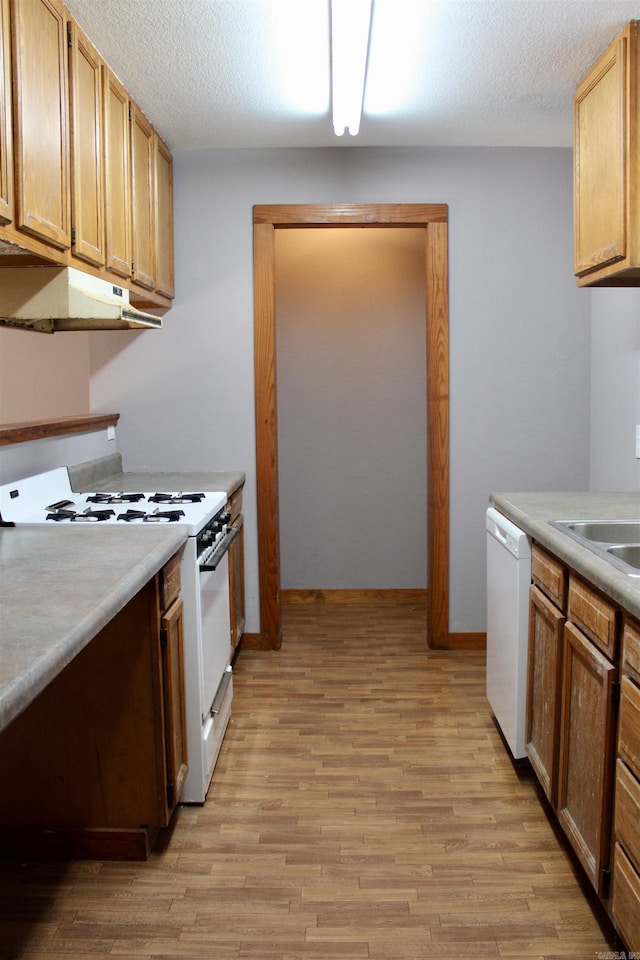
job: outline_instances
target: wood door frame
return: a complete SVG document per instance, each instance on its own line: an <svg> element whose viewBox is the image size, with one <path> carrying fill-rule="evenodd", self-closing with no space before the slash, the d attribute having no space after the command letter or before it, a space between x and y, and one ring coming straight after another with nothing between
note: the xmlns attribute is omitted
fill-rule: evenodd
<svg viewBox="0 0 640 960"><path fill-rule="evenodd" d="M284 205L256 205L253 209L254 277L254 321L257 508L260 606L260 647L278 650L281 644L280 579L275 336L276 330L275 299L275 230L284 228L379 227L423 227L425 236L426 329L427 338L427 519L428 523L427 610L427 646L432 648L448 647L449 585L449 327L448 294L448 207L444 204L341 204L307 205L288 204Z"/></svg>

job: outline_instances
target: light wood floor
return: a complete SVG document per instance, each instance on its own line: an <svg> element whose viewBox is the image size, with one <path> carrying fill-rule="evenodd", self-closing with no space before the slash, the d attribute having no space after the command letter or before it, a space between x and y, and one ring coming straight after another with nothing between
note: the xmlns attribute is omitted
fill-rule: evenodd
<svg viewBox="0 0 640 960"><path fill-rule="evenodd" d="M484 656L476 652L428 653L424 644L424 615L410 606L298 603L285 610L283 648L278 652L243 652L236 664L234 714L205 806L179 808L174 825L146 863L0 863L0 957L162 960L245 958L260 960L417 960L421 958L595 958L611 947L581 888L571 861L544 813L531 778L517 776L492 722L484 693Z"/></svg>

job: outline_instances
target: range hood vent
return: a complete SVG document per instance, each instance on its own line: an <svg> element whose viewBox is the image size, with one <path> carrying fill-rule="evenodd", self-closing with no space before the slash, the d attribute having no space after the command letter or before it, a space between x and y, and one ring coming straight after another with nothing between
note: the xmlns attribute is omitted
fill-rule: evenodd
<svg viewBox="0 0 640 960"><path fill-rule="evenodd" d="M0 267L0 325L48 333L59 331L144 329L162 328L162 318L139 310L129 304L129 290L71 267Z"/></svg>

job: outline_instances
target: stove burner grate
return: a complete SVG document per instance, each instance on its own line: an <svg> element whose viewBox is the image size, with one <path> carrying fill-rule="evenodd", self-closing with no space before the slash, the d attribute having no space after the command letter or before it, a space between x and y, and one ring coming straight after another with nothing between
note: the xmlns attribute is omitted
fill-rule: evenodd
<svg viewBox="0 0 640 960"><path fill-rule="evenodd" d="M198 503L205 499L205 493L181 493L156 493L148 498L150 502L161 503Z"/></svg>
<svg viewBox="0 0 640 960"><path fill-rule="evenodd" d="M45 519L59 522L63 521L76 522L97 522L106 521L116 514L112 509L100 510L87 510L81 513L71 510L61 509L47 515Z"/></svg>
<svg viewBox="0 0 640 960"><path fill-rule="evenodd" d="M166 511L154 511L154 513L144 516L144 522L178 522L180 517L184 516L184 511L180 510L170 510Z"/></svg>
<svg viewBox="0 0 640 960"><path fill-rule="evenodd" d="M121 521L130 522L136 520L145 520L147 515L145 511L129 509L124 513L118 515L116 520Z"/></svg>
<svg viewBox="0 0 640 960"><path fill-rule="evenodd" d="M144 499L144 493L106 493L96 493L87 497L87 502L102 504L136 503Z"/></svg>

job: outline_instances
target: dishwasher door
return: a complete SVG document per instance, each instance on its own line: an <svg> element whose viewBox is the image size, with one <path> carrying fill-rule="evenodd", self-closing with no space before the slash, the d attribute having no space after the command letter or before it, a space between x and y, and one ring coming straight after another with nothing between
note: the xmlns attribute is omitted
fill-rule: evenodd
<svg viewBox="0 0 640 960"><path fill-rule="evenodd" d="M531 551L527 535L491 506L486 513L487 564L487 638L486 661L486 693L494 715L514 759L525 758L526 689L528 650L528 605L531 576Z"/></svg>

